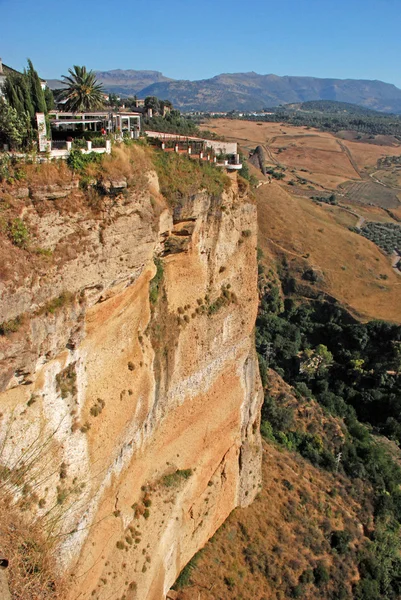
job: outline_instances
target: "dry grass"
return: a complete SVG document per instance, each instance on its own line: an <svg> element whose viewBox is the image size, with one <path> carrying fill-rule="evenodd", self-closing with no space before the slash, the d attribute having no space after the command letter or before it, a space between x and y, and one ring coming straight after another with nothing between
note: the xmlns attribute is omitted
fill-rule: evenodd
<svg viewBox="0 0 401 600"><path fill-rule="evenodd" d="M323 282L314 286L334 296L354 313L364 319L378 318L401 323L401 310L399 302L401 279L391 267L390 260L372 243L355 233L350 232L346 226L341 225L328 207L318 205L305 198L293 198L278 185L273 183L259 187L256 192L258 206L259 244L266 255L278 260L285 256L289 264L291 273L299 279L308 264L323 273ZM386 275L387 279L383 281L379 275Z"/></svg>
<svg viewBox="0 0 401 600"><path fill-rule="evenodd" d="M47 163L27 165L23 165L23 171L27 174L20 184L24 185L42 186L49 185L60 185L71 182L73 178L72 172L68 167L64 160L59 160L59 161Z"/></svg>
<svg viewBox="0 0 401 600"><path fill-rule="evenodd" d="M101 163L88 166L86 172L90 175L104 179L117 179L126 178L128 182L134 183L137 180L146 181L145 173L153 169L151 158L151 150L140 146L132 144L133 145L120 145L113 148L112 154L104 156Z"/></svg>
<svg viewBox="0 0 401 600"><path fill-rule="evenodd" d="M335 189L339 184L351 179L360 179L358 175L345 152L332 134L302 127L297 127L274 123L261 123L221 119L211 121L208 126L214 125L215 131L229 139L236 139L244 149L249 151L259 144L264 148L266 163L272 165L276 163L285 166L287 170L285 182L298 176L307 179L309 184L317 188Z"/></svg>
<svg viewBox="0 0 401 600"><path fill-rule="evenodd" d="M316 468L298 454L270 442L263 444L263 487L253 504L248 508L235 510L198 556L193 568L189 570L189 581L179 593L178 600L286 600L290 598L302 598L309 600L352 597L352 584L358 579L357 562L357 549L366 543L361 522L372 526L373 507L370 502L370 487L362 482L351 483L345 476ZM295 397L292 389L275 372L269 370L269 394L279 402L294 409L294 428L300 431L307 431L315 436L329 441L333 451L343 435L340 421L326 414L314 400ZM347 530L351 537L349 552L342 554L332 550L330 543L330 533L337 530ZM329 581L323 585L315 584L313 571L319 564L323 564L329 573ZM337 595L341 586L343 595Z"/></svg>
<svg viewBox="0 0 401 600"><path fill-rule="evenodd" d="M63 580L58 575L51 544L47 538L41 525L40 521L35 523L29 519L28 514L21 511L17 506L13 505L7 495L1 492L0 505L0 553L9 560L8 577L12 600L66 600L66 588Z"/></svg>
<svg viewBox="0 0 401 600"><path fill-rule="evenodd" d="M401 145L395 146L391 144L377 145L366 143L356 142L345 140L342 143L348 148L359 168L372 167L376 165L378 159L387 155L395 156L401 155Z"/></svg>
<svg viewBox="0 0 401 600"><path fill-rule="evenodd" d="M375 142L349 141L342 131L338 136L328 132L276 123L260 123L248 121L219 119L208 121L207 127L229 140L237 140L244 149L249 151L259 144L265 149L267 164L279 163L287 168L286 181L297 175L308 180L308 184L320 188L333 190L340 184L348 180L360 180L359 169L364 174L371 171L378 159L387 155L401 155L401 146L394 143L395 139L390 136L376 136Z"/></svg>
<svg viewBox="0 0 401 600"><path fill-rule="evenodd" d="M396 222L385 209L376 206L360 205L356 206L350 202L348 202L343 198L340 199L341 205L347 206L350 210L369 221L378 222ZM393 208L390 212L395 212Z"/></svg>
<svg viewBox="0 0 401 600"><path fill-rule="evenodd" d="M294 597L301 597L308 600L331 597L342 583L351 598L351 583L357 579L356 559L353 553L347 557L337 556L331 552L328 537L331 530L346 528L353 536L352 546L357 547L363 540L358 515L360 507L352 489L341 477L316 469L298 455L265 443L263 455L263 489L249 508L235 510L203 550L196 565L191 571L190 584L179 593L179 600L283 600ZM312 582L302 584L302 596L296 596L295 591L304 572L313 570L322 561L330 572L330 582L323 588L315 587Z"/></svg>

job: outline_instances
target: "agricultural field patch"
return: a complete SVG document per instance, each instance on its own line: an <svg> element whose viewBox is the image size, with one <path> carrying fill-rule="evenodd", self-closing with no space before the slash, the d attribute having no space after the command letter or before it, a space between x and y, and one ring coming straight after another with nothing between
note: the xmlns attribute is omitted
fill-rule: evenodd
<svg viewBox="0 0 401 600"><path fill-rule="evenodd" d="M399 208L400 204L396 190L391 189L377 183L369 181L361 181L359 182L348 182L345 184L340 186L341 191L343 191L345 198L354 203L369 204L375 205L386 209Z"/></svg>
<svg viewBox="0 0 401 600"><path fill-rule="evenodd" d="M395 209L388 211L380 207L376 206L365 205L359 204L357 206L354 204L341 197L337 197L340 205L344 206L357 215L367 221L380 222L386 223L391 222L397 222L397 217L394 213L396 212Z"/></svg>
<svg viewBox="0 0 401 600"><path fill-rule="evenodd" d="M342 142L351 154L353 159L359 168L362 169L376 167L377 161L382 158L389 155L400 156L401 154L401 145L395 146L391 144L373 144L364 142L363 140L359 141L353 141L343 140ZM383 141L387 141L384 138Z"/></svg>

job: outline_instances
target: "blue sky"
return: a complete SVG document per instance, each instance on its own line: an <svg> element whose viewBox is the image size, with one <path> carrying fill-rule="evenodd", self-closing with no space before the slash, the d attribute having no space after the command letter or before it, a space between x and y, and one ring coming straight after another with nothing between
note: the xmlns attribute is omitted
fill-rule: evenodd
<svg viewBox="0 0 401 600"><path fill-rule="evenodd" d="M399 63L401 52L401 0L145 0L141 2L130 0L72 0L62 3L55 0L0 0L0 17L1 21L0 54L6 64L21 70L29 56L42 77L57 78L75 63L92 69L107 70L116 68L161 70L166 76L179 79L202 79L224 72L253 71L264 74L373 79L379 79L401 86L401 69Z"/></svg>

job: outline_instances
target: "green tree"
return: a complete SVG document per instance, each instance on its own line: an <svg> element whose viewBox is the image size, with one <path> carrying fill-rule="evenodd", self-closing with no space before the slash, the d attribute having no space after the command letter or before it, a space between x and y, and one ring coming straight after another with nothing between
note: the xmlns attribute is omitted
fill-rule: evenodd
<svg viewBox="0 0 401 600"><path fill-rule="evenodd" d="M51 111L55 108L55 104L54 97L52 90L48 87L46 86L44 93L47 109L47 111Z"/></svg>
<svg viewBox="0 0 401 600"><path fill-rule="evenodd" d="M69 69L70 76L62 76L64 82L68 86L60 93L60 99L66 100L65 109L73 112L93 110L103 107L103 85L97 82L95 73L87 70L85 66L81 67L76 65L71 69Z"/></svg>
<svg viewBox="0 0 401 600"><path fill-rule="evenodd" d="M0 142L7 144L13 149L18 149L28 142L30 127L29 118L26 113L18 114L17 110L8 104L0 97Z"/></svg>
<svg viewBox="0 0 401 600"><path fill-rule="evenodd" d="M35 111L32 100L32 96L28 78L26 74L12 73L7 75L4 87L4 94L10 106L14 108L20 116L21 114L27 113L30 119L34 119Z"/></svg>
<svg viewBox="0 0 401 600"><path fill-rule="evenodd" d="M160 113L160 102L158 98L154 96L149 96L145 98L144 106L147 109L151 108L155 113Z"/></svg>
<svg viewBox="0 0 401 600"><path fill-rule="evenodd" d="M37 72L36 71L33 66L32 61L28 58L28 66L27 75L30 87L32 101L35 113L42 113L47 114L47 108L44 91L43 91L41 82Z"/></svg>

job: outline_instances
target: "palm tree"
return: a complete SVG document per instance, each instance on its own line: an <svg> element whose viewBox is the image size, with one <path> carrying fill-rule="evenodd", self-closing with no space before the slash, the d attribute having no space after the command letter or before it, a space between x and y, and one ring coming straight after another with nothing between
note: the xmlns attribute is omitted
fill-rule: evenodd
<svg viewBox="0 0 401 600"><path fill-rule="evenodd" d="M103 103L103 95L104 91L102 85L97 82L95 73L92 71L87 71L85 66L80 67L75 65L73 69L69 69L70 76L62 76L63 82L68 86L60 93L60 100L66 100L65 107L67 111L75 112L82 111L88 111L97 109L101 107Z"/></svg>

